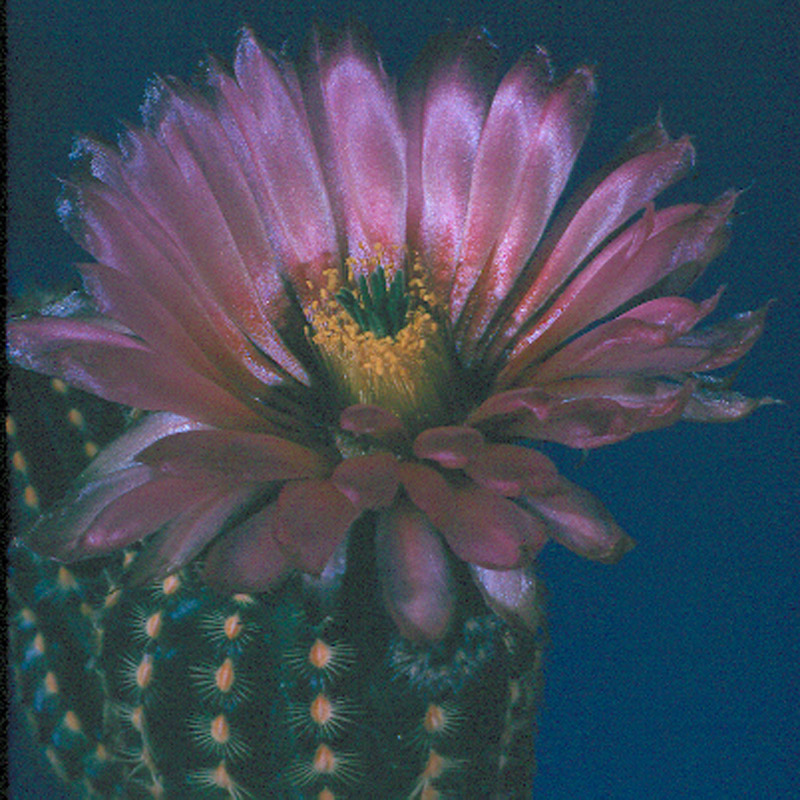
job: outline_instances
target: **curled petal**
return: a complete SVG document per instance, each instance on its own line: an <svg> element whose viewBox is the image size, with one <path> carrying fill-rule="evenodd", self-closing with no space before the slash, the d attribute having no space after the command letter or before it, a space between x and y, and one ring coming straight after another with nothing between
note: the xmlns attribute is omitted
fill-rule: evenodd
<svg viewBox="0 0 800 800"><path fill-rule="evenodd" d="M402 504L380 513L377 524L376 539L376 555L378 572L386 607L403 636L417 642L430 643L440 640L447 631L455 605L455 599L448 558L440 538L425 516L409 504Z"/></svg>
<svg viewBox="0 0 800 800"><path fill-rule="evenodd" d="M463 561L494 569L505 569L517 567L529 561L543 546L547 537L547 530L539 517L529 513L512 501L480 486L472 485L455 490L455 507L453 516L440 528L454 554Z"/></svg>
<svg viewBox="0 0 800 800"><path fill-rule="evenodd" d="M162 438L139 454L140 461L166 474L188 477L199 474L218 475L230 481L263 482L319 477L327 473L329 468L325 459L313 450L277 436L233 431L207 430L186 432Z"/></svg>
<svg viewBox="0 0 800 800"><path fill-rule="evenodd" d="M339 424L342 429L358 434L374 435L380 437L402 433L403 427L402 423L396 415L379 406L364 404L357 404L345 408L341 414Z"/></svg>
<svg viewBox="0 0 800 800"><path fill-rule="evenodd" d="M545 519L552 537L571 550L589 559L609 563L615 563L634 546L634 541L622 531L602 504L589 492L562 478L562 491L551 495L526 498L526 504Z"/></svg>
<svg viewBox="0 0 800 800"><path fill-rule="evenodd" d="M477 483L492 491L504 496L513 498L525 493L541 494L551 491L557 487L559 478L556 467L546 456L530 448L507 444L487 444L464 468L466 473Z"/></svg>
<svg viewBox="0 0 800 800"><path fill-rule="evenodd" d="M324 480L309 480L288 483L281 491L278 500L279 522L275 536L293 565L316 576L322 572L334 551L346 535L351 525L358 516L358 512L352 503L332 482Z"/></svg>
<svg viewBox="0 0 800 800"><path fill-rule="evenodd" d="M735 391L697 389L690 397L683 411L682 418L687 420L699 422L724 422L737 421L747 416L759 407L781 403L781 401L770 397L752 398Z"/></svg>
<svg viewBox="0 0 800 800"><path fill-rule="evenodd" d="M483 444L483 437L481 433L473 428L460 426L447 426L427 429L420 434L413 443L413 452L417 457L435 461L446 468L453 469L463 468L479 451Z"/></svg>
<svg viewBox="0 0 800 800"><path fill-rule="evenodd" d="M140 584L152 579L160 579L180 569L191 561L223 530L226 523L256 495L258 489L252 486L232 487L228 486L214 493L203 502L185 511L147 541L142 551L138 555L128 575L131 584Z"/></svg>
<svg viewBox="0 0 800 800"><path fill-rule="evenodd" d="M385 452L350 458L341 462L334 471L331 479L333 483L352 503L357 509L388 507L392 502L398 490L398 467L396 458Z"/></svg>
<svg viewBox="0 0 800 800"><path fill-rule="evenodd" d="M214 587L225 592L261 592L274 588L290 569L288 561L275 537L279 520L276 503L272 503L221 535L212 545L205 560L205 579Z"/></svg>
<svg viewBox="0 0 800 800"><path fill-rule="evenodd" d="M541 592L531 565L518 569L502 570L486 569L470 563L469 568L473 578L490 608L513 625L520 625L534 632L541 628L544 614L541 602Z"/></svg>

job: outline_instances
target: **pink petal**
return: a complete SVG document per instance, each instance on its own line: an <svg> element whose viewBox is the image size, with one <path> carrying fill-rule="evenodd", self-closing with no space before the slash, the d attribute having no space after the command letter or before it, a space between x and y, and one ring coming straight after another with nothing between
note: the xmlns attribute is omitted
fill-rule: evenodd
<svg viewBox="0 0 800 800"><path fill-rule="evenodd" d="M546 541L547 531L539 518L528 513L513 502L481 486L473 485L454 490L455 504L453 516L440 528L454 554L463 561L494 569L514 568L528 561L539 551Z"/></svg>
<svg viewBox="0 0 800 800"><path fill-rule="evenodd" d="M488 103L495 51L484 31L477 29L462 35L446 34L434 40L412 69L410 86L403 98L404 118L408 135L409 199L408 219L410 244L431 268L432 289L443 299L448 297L464 231L473 165Z"/></svg>
<svg viewBox="0 0 800 800"><path fill-rule="evenodd" d="M291 66L270 52L265 52L251 31L245 27L240 37L234 61L235 83L219 67L212 70L208 78L217 91L217 107L220 117L259 208L261 216L278 251L280 264L301 298L307 294L306 280L318 289L322 284L322 270L336 262L338 255L335 226L318 158L297 79Z"/></svg>
<svg viewBox="0 0 800 800"><path fill-rule="evenodd" d="M279 523L275 537L294 566L316 575L320 574L336 548L346 535L351 525L358 516L358 512L349 499L337 489L331 481L321 480L308 480L289 483L283 487L278 499Z"/></svg>
<svg viewBox="0 0 800 800"><path fill-rule="evenodd" d="M622 531L602 504L589 492L562 478L562 492L545 496L527 497L527 504L546 519L552 537L573 551L587 558L605 563L615 563L634 546L634 542Z"/></svg>
<svg viewBox="0 0 800 800"><path fill-rule="evenodd" d="M707 263L720 252L727 240L727 222L735 196L729 193L711 206L687 214L690 208L674 207L653 215L651 211L604 249L561 293L543 318L515 344L509 360L498 379L501 384L508 385L525 366L554 346L582 328L611 312L679 267L690 262Z"/></svg>
<svg viewBox="0 0 800 800"><path fill-rule="evenodd" d="M398 461L393 455L384 452L346 459L339 464L334 471L331 479L333 483L351 502L358 510L384 508L391 504L398 490Z"/></svg>
<svg viewBox="0 0 800 800"><path fill-rule="evenodd" d="M747 416L759 407L781 403L781 401L770 397L752 398L744 396L738 392L721 390L698 389L690 397L683 411L682 418L687 420L699 422L726 422L737 421Z"/></svg>
<svg viewBox="0 0 800 800"><path fill-rule="evenodd" d="M516 497L524 493L542 494L553 490L558 484L558 473L556 467L546 456L530 448L507 444L487 444L465 467L466 474L481 486L506 497Z"/></svg>
<svg viewBox="0 0 800 800"><path fill-rule="evenodd" d="M486 569L470 563L469 567L473 578L485 600L492 610L513 625L520 625L535 633L543 627L544 614L539 587L532 567L528 566L518 569L500 570Z"/></svg>
<svg viewBox="0 0 800 800"><path fill-rule="evenodd" d="M148 410L167 410L201 421L222 426L259 428L267 425L266 421L216 384L166 355L159 355L130 336L111 329L102 323L44 317L36 319L11 321L7 328L10 357L21 366L61 378L69 384L109 400Z"/></svg>
<svg viewBox="0 0 800 800"><path fill-rule="evenodd" d="M342 411L339 422L340 428L360 435L372 435L380 437L398 434L403 431L403 424L396 415L378 406L363 404L357 404L347 407Z"/></svg>
<svg viewBox="0 0 800 800"><path fill-rule="evenodd" d="M575 70L551 92L541 111L541 116L533 119L525 144L523 172L516 190L512 192L510 209L494 247L490 263L476 287L477 273L467 282L458 282L451 299L451 316L455 319L466 301L467 294L475 286L476 306L467 310L475 319L471 321L471 334L473 338L480 334L511 288L540 238L555 205L562 192L587 133L594 105L595 85L592 70L582 67ZM482 197L476 196L477 203L481 203Z"/></svg>
<svg viewBox="0 0 800 800"><path fill-rule="evenodd" d="M318 452L277 436L226 430L188 431L163 438L139 454L140 461L163 473L183 477L216 475L228 481L254 483L315 477L326 474L329 470L328 462Z"/></svg>
<svg viewBox="0 0 800 800"><path fill-rule="evenodd" d="M150 535L183 512L206 501L210 494L218 492L219 487L204 481L188 481L183 479L157 477L131 490L112 502L99 513L76 545L76 551L80 551L82 558L119 550Z"/></svg>
<svg viewBox="0 0 800 800"><path fill-rule="evenodd" d="M694 382L678 383L642 378L578 378L551 384L546 387L513 390L494 395L477 410L470 420L474 425L480 421L501 429L504 436L522 436L540 440L549 440L580 449L591 449L624 440L635 433L665 427L678 420L694 388Z"/></svg>
<svg viewBox="0 0 800 800"><path fill-rule="evenodd" d="M478 453L483 444L483 437L481 433L473 428L456 426L447 426L427 429L417 436L413 444L413 452L417 457L435 461L448 469L459 469L464 467L470 459Z"/></svg>
<svg viewBox="0 0 800 800"><path fill-rule="evenodd" d="M319 35L313 45L314 62L305 82L305 88L311 125L326 168L326 179L338 218L345 231L349 253L357 258L369 254L374 245L379 244L386 248L388 261L399 263L399 250L405 242L406 183L405 140L394 90L377 57L361 37L350 30L337 38L330 48L324 47Z"/></svg>
<svg viewBox="0 0 800 800"><path fill-rule="evenodd" d="M215 493L194 507L185 511L160 532L149 539L137 557L127 577L132 584L140 584L152 579L160 579L182 568L196 557L214 537L222 531L227 521L246 505L256 494L258 490L250 486L236 488L226 487Z"/></svg>
<svg viewBox="0 0 800 800"><path fill-rule="evenodd" d="M276 503L272 503L240 524L222 534L211 546L205 560L204 577L211 586L225 592L261 592L274 588L291 568L275 537L279 520Z"/></svg>
<svg viewBox="0 0 800 800"><path fill-rule="evenodd" d="M399 466L400 480L408 496L414 505L427 515L436 527L442 530L455 512L455 506L456 498L452 487L446 479L436 470L423 465L407 462L401 462Z"/></svg>
<svg viewBox="0 0 800 800"><path fill-rule="evenodd" d="M439 537L424 515L411 506L401 504L379 514L375 539L377 568L386 607L402 635L415 642L431 643L441 640L447 632L455 606L454 590L447 555Z"/></svg>

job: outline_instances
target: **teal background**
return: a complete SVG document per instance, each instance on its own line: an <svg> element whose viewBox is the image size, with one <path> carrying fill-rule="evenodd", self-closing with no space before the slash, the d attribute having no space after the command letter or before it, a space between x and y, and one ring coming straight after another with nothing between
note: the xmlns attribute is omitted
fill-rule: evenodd
<svg viewBox="0 0 800 800"><path fill-rule="evenodd" d="M667 195L665 201L710 200L730 186L743 188L732 248L716 262L693 296L707 296L721 283L729 284L716 318L775 299L765 336L745 363L737 385L750 394L770 394L788 401L734 426L701 427L684 424L591 454L585 464L572 452L557 456L566 474L599 494L640 546L615 567L586 563L551 544L542 557L542 572L549 588L552 644L540 728L536 797L623 800L798 798L798 548L798 251L800 138L798 16L797 3L715 0L657 2L489 3L263 2L118 2L95 0L12 0L7 4L9 116L7 263L10 290L65 280L68 263L85 257L59 228L53 211L58 177L68 174L67 154L75 130L112 136L117 119L135 120L146 80L156 72L187 76L207 48L225 58L232 53L237 25L248 20L271 47L298 51L314 14L334 26L353 12L370 27L390 73L402 73L429 35L447 26L486 25L507 64L534 42L547 46L561 72L582 61L597 64L600 96L593 128L575 173L579 179L600 165L632 128L650 120L659 108L671 134L692 133L700 157L695 175ZM10 789L13 800L66 797L12 724Z"/></svg>

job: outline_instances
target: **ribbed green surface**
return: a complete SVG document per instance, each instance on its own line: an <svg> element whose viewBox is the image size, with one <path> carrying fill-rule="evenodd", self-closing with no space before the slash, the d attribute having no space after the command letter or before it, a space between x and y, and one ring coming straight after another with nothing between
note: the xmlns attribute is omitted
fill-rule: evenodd
<svg viewBox="0 0 800 800"><path fill-rule="evenodd" d="M366 516L351 533L347 577L335 607L321 608L292 580L275 595L222 597L209 592L191 568L156 584L136 588L125 586L125 571L135 559L135 552L65 567L39 559L19 544L11 547L11 655L21 702L35 725L35 736L63 777L84 788L85 797L201 799L362 798L529 798L533 753L533 713L542 637L514 631L485 608L464 575L460 616L449 639L434 648L419 649L399 637L382 609L373 572L371 520ZM13 418L11 443L17 524L25 525L35 511L25 504L26 487L33 485L45 503L86 463L86 439L100 445L125 424L120 410L77 392L54 392L48 380L15 371L9 399ZM82 425L74 423L73 408L81 411Z"/></svg>

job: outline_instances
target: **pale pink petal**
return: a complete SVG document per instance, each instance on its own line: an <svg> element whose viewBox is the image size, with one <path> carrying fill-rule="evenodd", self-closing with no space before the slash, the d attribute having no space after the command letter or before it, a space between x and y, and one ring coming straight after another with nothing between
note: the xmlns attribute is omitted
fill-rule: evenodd
<svg viewBox="0 0 800 800"><path fill-rule="evenodd" d="M413 452L417 457L435 461L448 469L459 469L464 467L470 459L478 453L483 444L483 435L473 428L460 426L446 426L427 429L417 436L413 444Z"/></svg>
<svg viewBox="0 0 800 800"><path fill-rule="evenodd" d="M682 413L682 419L699 422L726 422L737 421L749 415L759 407L781 403L781 401L770 397L750 398L736 391L702 389L698 389L690 397Z"/></svg>
<svg viewBox="0 0 800 800"><path fill-rule="evenodd" d="M499 379L500 385L507 385L530 363L558 343L592 322L605 316L679 267L691 262L707 263L717 255L727 242L727 222L735 196L728 193L713 205L687 214L689 207L673 207L654 215L650 212L618 237L587 265L556 299L543 318L519 338Z"/></svg>
<svg viewBox="0 0 800 800"><path fill-rule="evenodd" d="M351 502L330 480L308 480L289 483L284 486L278 498L279 524L275 536L294 566L316 575L320 574L336 548L346 535L351 525L358 516L358 511Z"/></svg>
<svg viewBox="0 0 800 800"><path fill-rule="evenodd" d="M134 338L98 322L41 317L10 322L7 329L10 357L21 366L60 378L71 385L112 401L148 410L167 410L201 421L225 427L256 428L268 426L267 421L216 384L166 355L159 355Z"/></svg>
<svg viewBox="0 0 800 800"><path fill-rule="evenodd" d="M438 535L424 515L410 505L397 505L389 510L381 512L377 520L375 546L378 574L386 607L402 635L413 641L424 643L436 642L443 638L449 626L455 606L454 588L446 551Z"/></svg>
<svg viewBox="0 0 800 800"><path fill-rule="evenodd" d="M127 578L132 584L139 584L152 579L160 579L180 569L194 559L224 528L226 522L245 506L256 494L258 489L251 486L225 487L194 507L179 515L161 531L149 539L135 560Z"/></svg>
<svg viewBox="0 0 800 800"><path fill-rule="evenodd" d="M619 527L605 508L591 493L562 478L562 491L545 496L529 497L525 500L530 507L545 518L552 537L581 556L606 563L615 563L634 546L634 542Z"/></svg>
<svg viewBox="0 0 800 800"><path fill-rule="evenodd" d="M488 569L469 564L470 572L484 599L491 609L514 626L522 626L533 632L540 630L543 624L544 614L540 590L532 567L528 566L518 569L500 570Z"/></svg>
<svg viewBox="0 0 800 800"><path fill-rule="evenodd" d="M488 489L506 497L516 497L524 493L542 494L553 490L558 484L558 473L554 464L544 455L527 447L508 444L486 444L470 461L464 469L471 479Z"/></svg>
<svg viewBox="0 0 800 800"><path fill-rule="evenodd" d="M540 112L531 122L531 129L526 137L523 168L516 187L511 188L510 203L502 228L494 244L491 259L485 271L460 269L457 283L451 298L451 319L457 319L470 291L475 287L475 304L467 308L467 313L475 319L469 321L470 338L475 338L481 333L513 285L540 238L555 205L562 192L587 133L594 104L595 84L591 70L581 66L553 89ZM481 204L482 198L478 194L476 201Z"/></svg>
<svg viewBox="0 0 800 800"><path fill-rule="evenodd" d="M338 255L335 226L315 146L313 142L299 85L291 65L263 49L249 29L245 28L239 40L234 60L235 82L220 68L211 69L208 80L217 91L217 110L259 208L262 219L277 250L281 271L285 273L301 298L307 294L307 280L317 289L323 284L322 271L336 262Z"/></svg>
<svg viewBox="0 0 800 800"><path fill-rule="evenodd" d="M404 119L408 133L409 200L408 216L409 242L429 268L432 287L439 297L448 298L464 231L474 161L488 104L495 50L484 31L477 29L462 35L446 34L434 40L412 68L409 86L403 96Z"/></svg>
<svg viewBox="0 0 800 800"><path fill-rule="evenodd" d="M351 28L326 48L318 36L312 46L314 63L305 78L305 89L311 126L324 163L326 181L335 211L345 232L349 253L357 258L368 254L376 243L386 248L387 263L400 263L400 249L405 243L406 191L406 144L394 88L376 54Z"/></svg>
<svg viewBox="0 0 800 800"><path fill-rule="evenodd" d="M334 484L351 502L359 510L369 508L373 509L389 507L397 494L399 477L397 459L389 453L384 452L349 458L341 462L333 472L331 479Z"/></svg>
<svg viewBox="0 0 800 800"><path fill-rule="evenodd" d="M278 523L277 504L272 503L240 524L222 534L210 547L204 563L204 578L212 587L225 592L261 592L273 589L290 570L289 563L275 537Z"/></svg>

